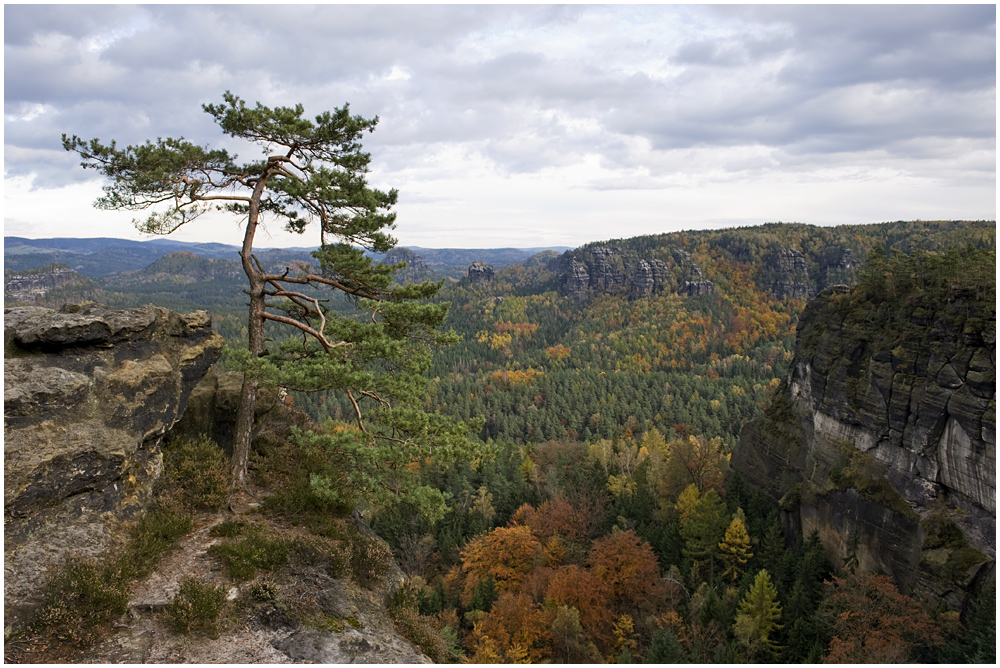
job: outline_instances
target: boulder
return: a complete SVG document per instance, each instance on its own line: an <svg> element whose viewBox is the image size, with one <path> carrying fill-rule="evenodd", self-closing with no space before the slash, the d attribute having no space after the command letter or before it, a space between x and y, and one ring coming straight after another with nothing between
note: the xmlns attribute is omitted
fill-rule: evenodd
<svg viewBox="0 0 1000 668"><path fill-rule="evenodd" d="M9 622L30 612L40 600L47 576L69 557L99 557L120 541L119 523L141 510L161 469L160 442L184 411L191 391L221 354L223 339L211 330L211 317L204 311L183 315L150 305L122 311L91 303L79 306L67 305L58 311L37 307L5 309L4 326L5 440L4 444L5 566L5 612Z"/></svg>

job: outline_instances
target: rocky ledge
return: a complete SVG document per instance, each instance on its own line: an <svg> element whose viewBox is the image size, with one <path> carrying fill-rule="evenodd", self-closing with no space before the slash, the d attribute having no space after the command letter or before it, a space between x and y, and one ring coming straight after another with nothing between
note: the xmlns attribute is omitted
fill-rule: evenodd
<svg viewBox="0 0 1000 668"><path fill-rule="evenodd" d="M221 354L223 339L211 330L211 317L203 311L182 315L152 305L122 311L93 303L80 306L67 305L58 311L36 307L6 309L4 317L4 376L5 403L4 484L5 612L8 624L35 608L49 572L70 557L98 557L119 541L117 526L142 507L161 469L160 440L182 414L191 391Z"/></svg>

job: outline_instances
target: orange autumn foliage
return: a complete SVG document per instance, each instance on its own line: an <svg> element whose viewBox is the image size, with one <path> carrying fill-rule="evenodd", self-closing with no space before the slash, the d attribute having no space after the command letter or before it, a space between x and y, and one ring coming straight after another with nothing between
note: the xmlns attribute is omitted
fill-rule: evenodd
<svg viewBox="0 0 1000 668"><path fill-rule="evenodd" d="M559 497L543 502L525 522L542 544L548 543L553 536L558 535L569 542L583 543L590 528L592 517L586 509L575 507L563 498Z"/></svg>
<svg viewBox="0 0 1000 668"><path fill-rule="evenodd" d="M561 344L558 344L554 346L546 348L546 354L553 359L562 359L571 355L572 349Z"/></svg>
<svg viewBox="0 0 1000 668"><path fill-rule="evenodd" d="M659 565L651 546L631 530L615 532L593 542L588 562L592 573L608 591L609 601L616 616L644 608L663 598L665 593L660 581Z"/></svg>
<svg viewBox="0 0 1000 668"><path fill-rule="evenodd" d="M823 615L832 623L834 634L823 662L828 663L905 663L910 661L912 652L918 645L933 646L942 644L942 638L932 619L915 600L899 592L888 576L871 573L861 575L852 573L843 578L833 576L833 580L825 583L834 589L824 602Z"/></svg>
<svg viewBox="0 0 1000 668"><path fill-rule="evenodd" d="M550 647L551 633L549 629L551 615L547 615L533 603L529 597L521 593L505 592L494 604L489 614L474 624L473 630L467 640L472 663L538 663L547 659L551 652Z"/></svg>
<svg viewBox="0 0 1000 668"><path fill-rule="evenodd" d="M512 385L517 384L525 384L531 381L536 377L542 375L542 372L531 368L524 370L504 370L494 371L491 375L491 381L502 387L508 388Z"/></svg>
<svg viewBox="0 0 1000 668"><path fill-rule="evenodd" d="M466 582L462 595L463 604L468 604L479 581L487 577L493 577L498 593L516 589L532 570L541 545L526 526L500 527L484 535L472 539L461 552L462 568L467 574Z"/></svg>
<svg viewBox="0 0 1000 668"><path fill-rule="evenodd" d="M611 632L614 616L609 606L610 590L590 571L574 564L557 569L550 581L546 595L546 600L557 606L563 605L575 608L579 611L581 624L591 638L608 648L612 641Z"/></svg>

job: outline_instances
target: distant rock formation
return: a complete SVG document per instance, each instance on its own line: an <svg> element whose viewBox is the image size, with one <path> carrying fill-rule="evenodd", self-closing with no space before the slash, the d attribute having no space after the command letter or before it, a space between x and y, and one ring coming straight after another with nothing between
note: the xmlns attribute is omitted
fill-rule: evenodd
<svg viewBox="0 0 1000 668"><path fill-rule="evenodd" d="M410 249L401 247L396 247L389 251L381 260L382 264L394 265L404 262L408 263L405 271L414 272L426 272L428 269L428 265L422 257Z"/></svg>
<svg viewBox="0 0 1000 668"><path fill-rule="evenodd" d="M796 298L809 297L814 293L814 286L809 276L805 257L800 251L792 249L779 252L771 261L770 268L776 275L769 287L771 292L778 298L792 297Z"/></svg>
<svg viewBox="0 0 1000 668"><path fill-rule="evenodd" d="M630 278L630 293L632 297L640 297L650 295L661 290L668 277L668 266L659 259L644 260L640 259Z"/></svg>
<svg viewBox="0 0 1000 668"><path fill-rule="evenodd" d="M715 289L714 283L711 281L685 281L677 292L690 297L714 293Z"/></svg>
<svg viewBox="0 0 1000 668"><path fill-rule="evenodd" d="M470 265L468 269L468 278L472 284L478 284L491 282L494 277L494 270L492 266L478 259Z"/></svg>
<svg viewBox="0 0 1000 668"><path fill-rule="evenodd" d="M54 263L35 270L17 273L5 272L4 283L4 297L7 302L19 302L34 304L45 297L51 291L69 286L91 287L92 291L96 291L97 287L90 280L74 271L64 264Z"/></svg>
<svg viewBox="0 0 1000 668"><path fill-rule="evenodd" d="M902 588L945 601L957 608L994 568L996 539L995 378L996 324L994 307L970 294L955 293L939 303L921 301L917 307L887 303L850 305L851 289L843 285L829 287L812 300L800 318L794 363L765 416L746 429L733 455L734 468L780 503L787 526L803 537L816 530L835 564L850 556L865 570L880 568L892 575ZM872 330L870 315L876 309L907 309L886 322L912 322L914 330L907 335L885 329ZM791 270L800 268L797 254L784 255Z"/></svg>
<svg viewBox="0 0 1000 668"><path fill-rule="evenodd" d="M578 302L584 301L592 294L625 294L632 298L647 296L662 290L670 276L668 265L660 259L639 257L633 252L624 251L620 248L598 245L567 252L560 260L559 286L560 293Z"/></svg>
<svg viewBox="0 0 1000 668"><path fill-rule="evenodd" d="M71 554L76 558L100 556L119 541L117 525L141 508L161 470L160 440L184 411L191 390L221 354L223 339L211 330L211 317L202 310L184 316L152 305L120 311L92 303L83 307L68 305L57 311L33 306L4 310L4 361L5 439L4 453L5 607L8 623L28 613L40 600L41 588L49 574Z"/></svg>

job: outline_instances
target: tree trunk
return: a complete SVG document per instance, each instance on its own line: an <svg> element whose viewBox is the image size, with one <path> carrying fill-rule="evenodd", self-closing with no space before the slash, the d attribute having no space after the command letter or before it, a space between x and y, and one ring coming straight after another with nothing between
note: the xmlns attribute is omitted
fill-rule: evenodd
<svg viewBox="0 0 1000 668"><path fill-rule="evenodd" d="M259 381L256 371L251 369L245 372L236 419L230 471L231 475L230 484L233 491L246 489L246 475L254 425L255 411L259 387ZM256 270L250 277L251 286L248 325L248 348L252 358L256 359L264 349L264 320L262 316L264 305L264 282Z"/></svg>
<svg viewBox="0 0 1000 668"><path fill-rule="evenodd" d="M254 265L252 257L254 238L259 216L259 204L266 182L270 175L271 160L256 184L251 198L243 246L240 253L243 268L249 280L248 349L253 363L264 351L264 337L265 283L263 274ZM246 476L253 432L256 405L259 388L259 378L256 370L251 368L245 372L236 419L230 468L230 492L248 491Z"/></svg>

